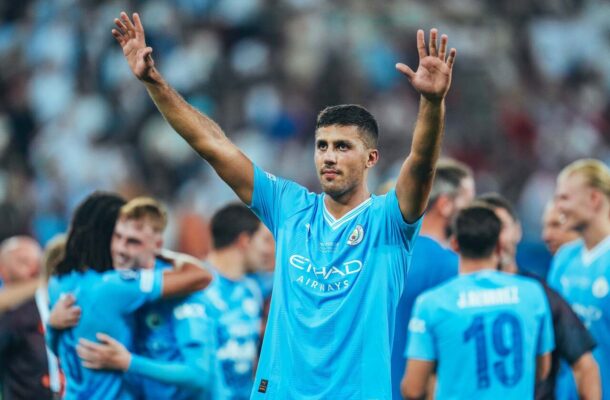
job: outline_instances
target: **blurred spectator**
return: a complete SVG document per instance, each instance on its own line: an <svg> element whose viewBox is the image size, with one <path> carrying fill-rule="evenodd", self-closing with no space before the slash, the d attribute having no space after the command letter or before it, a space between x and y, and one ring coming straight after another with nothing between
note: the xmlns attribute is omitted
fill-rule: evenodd
<svg viewBox="0 0 610 400"><path fill-rule="evenodd" d="M26 302L0 317L0 379L3 391L2 398L6 400L19 399L50 399L61 390L57 360L48 351L45 344L43 321L48 313L48 303L43 294L47 291L42 288ZM37 242L26 236L8 238L0 246L0 268L7 287L37 278L41 272L41 249Z"/></svg>
<svg viewBox="0 0 610 400"><path fill-rule="evenodd" d="M0 5L0 58L11 61L0 64L0 216L4 216L0 239L16 234L31 233L43 243L65 229L70 211L93 189L116 190L128 197L151 193L182 214L202 211L182 208L183 200L173 194L188 192L206 206L200 220L185 216L165 240L199 256L208 252L209 240L203 239L200 245L185 240L184 232L200 232L217 206L235 198L181 140L170 132L131 74L109 32L120 7L139 11L148 22L147 37L167 78L191 103L213 117L259 166L291 177L312 187L317 183L313 168L301 168L313 155L313 115L328 104L361 103L378 115L384 152L372 182L395 175L396 160L403 160L405 139L417 108L417 94L404 91L393 65L399 59L407 61L417 58L409 39L417 28L439 27L458 42L463 62L458 60L452 92L449 99L444 151L473 167L480 189L500 191L518 203L527 243L540 252L540 213L553 188L552 177L562 165L586 154L610 162L610 41L606 38L610 4L592 0L487 1L369 2L346 0L336 4L317 0L210 0L91 2L27 0ZM493 45L498 63L479 63Z"/></svg>

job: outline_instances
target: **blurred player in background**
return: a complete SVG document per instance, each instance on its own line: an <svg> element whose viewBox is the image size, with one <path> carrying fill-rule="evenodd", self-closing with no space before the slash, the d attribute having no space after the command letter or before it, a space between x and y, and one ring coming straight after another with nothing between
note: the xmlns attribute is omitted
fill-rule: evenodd
<svg viewBox="0 0 610 400"><path fill-rule="evenodd" d="M441 159L437 164L429 202L423 221L418 241L413 253L407 277L406 287L397 309L397 316L392 357L392 376L393 398L401 400L400 383L404 373L406 360L405 351L407 340L408 325L415 300L421 293L436 286L445 281L458 275L458 255L449 247L449 241L451 221L457 212L469 204L475 196L474 180L470 168L462 163L448 159Z"/></svg>
<svg viewBox="0 0 610 400"><path fill-rule="evenodd" d="M0 378L3 400L32 399L51 399L60 394L61 386L57 361L46 349L43 322L48 312L48 303L42 295L44 291L37 291L27 301L0 317ZM13 285L33 280L38 280L41 274L42 253L39 244L32 238L25 236L16 236L5 240L0 246L0 271L7 289Z"/></svg>
<svg viewBox="0 0 610 400"><path fill-rule="evenodd" d="M414 131L411 152L402 166L395 189L383 196L371 196L367 186L368 170L378 162L377 122L365 108L352 105L329 107L319 114L316 126L315 164L324 194L317 195L293 182L275 177L255 166L226 136L216 123L187 104L166 82L155 67L151 56L152 48L146 46L143 27L137 13L132 20L122 12L113 32L134 75L143 82L149 94L167 121L215 170L218 174L261 219L274 234L277 250L274 290L267 329L251 398L301 398L306 397L348 399L391 397L390 362L397 302L403 290L411 250L426 206L439 153L444 121L444 100L450 86L452 69L456 52L447 48L447 35L442 35L439 47L437 29L431 30L429 46L425 44L423 30L417 32L417 45L420 61L416 73L404 64L396 65L420 94L420 108Z"/></svg>
<svg viewBox="0 0 610 400"><path fill-rule="evenodd" d="M215 397L219 400L240 399L249 399L253 384L255 362L258 355L258 344L261 331L261 318L263 310L264 296L258 284L252 279L246 276L246 271L258 268L268 262L268 257L273 257L273 248L272 234L248 208L241 204L234 204L221 208L213 217L211 223L213 247L207 261L214 272L213 283L203 292L207 301L206 314L213 322L215 330L215 350L218 366L218 374L214 380L219 387Z"/></svg>
<svg viewBox="0 0 610 400"><path fill-rule="evenodd" d="M205 287L211 279L209 272L192 263L180 261L176 269L170 271L156 270L117 270L113 268L113 259L111 255L111 242L120 208L125 204L124 200L114 194L94 193L86 198L76 210L72 220L67 240L65 257L56 268L56 274L49 283L49 294L51 306L55 305L61 296L68 293L72 294L83 311L78 324L72 328L59 331L51 328L47 330L47 340L60 359L66 378L66 399L131 399L133 395L121 373L109 371L96 371L83 366L75 351L80 339L97 340L107 340L110 335L131 348L133 340L133 313L143 305L159 298L187 294ZM145 260L139 260L143 265Z"/></svg>
<svg viewBox="0 0 610 400"><path fill-rule="evenodd" d="M137 311L133 353L129 352L121 343L108 336L98 344L83 338L79 343L78 353L88 367L96 369L112 369L127 372L130 382L143 399L165 398L170 399L202 399L211 397L212 387L211 373L212 357L210 345L213 340L210 324L206 320L202 293L198 291L187 296L160 300L145 305ZM171 270L172 264L158 256L163 247L163 232L167 224L167 214L165 208L154 199L146 197L133 198L122 207L113 236L111 249L114 266L119 269Z"/></svg>
<svg viewBox="0 0 610 400"><path fill-rule="evenodd" d="M565 298L589 330L598 345L594 350L593 354L599 366L602 385L602 399L610 400L610 208L610 171L607 165L598 160L584 159L572 163L564 168L558 176L555 198L556 205L562 217L565 229L576 231L580 238L576 241L563 245L554 256L549 277L549 284ZM568 398L568 393L558 393L559 398ZM563 374L562 379L569 379L568 374Z"/></svg>
<svg viewBox="0 0 610 400"><path fill-rule="evenodd" d="M551 310L556 347L551 356L551 369L548 377L537 384L535 399L555 400L555 387L561 361L568 362L576 378L579 399L601 399L600 379L598 366L591 352L596 344L592 337L565 300L556 292L544 283L541 279L537 279L543 286ZM530 277L535 276L520 271L516 260L517 246L522 236L521 226L514 208L507 199L497 193L487 193L478 197L477 201L491 207L503 224L499 239L502 255L501 270L510 273L521 273ZM547 210L545 219L552 217Z"/></svg>
<svg viewBox="0 0 610 400"><path fill-rule="evenodd" d="M550 368L550 353L554 346L550 312L542 287L534 280L497 271L500 260L499 238L501 229L501 222L490 208L479 206L470 206L459 212L455 222L455 246L460 256L460 276L424 293L417 299L409 326L408 362L401 388L403 396L408 399L419 399L425 396L429 376L436 368L437 380L435 397L441 399L533 399L535 380L545 378Z"/></svg>
<svg viewBox="0 0 610 400"><path fill-rule="evenodd" d="M545 208L542 219L542 238L548 249L551 254L555 255L559 248L563 245L578 239L579 235L577 231L568 229L565 227L564 218L558 208L554 201L550 201Z"/></svg>

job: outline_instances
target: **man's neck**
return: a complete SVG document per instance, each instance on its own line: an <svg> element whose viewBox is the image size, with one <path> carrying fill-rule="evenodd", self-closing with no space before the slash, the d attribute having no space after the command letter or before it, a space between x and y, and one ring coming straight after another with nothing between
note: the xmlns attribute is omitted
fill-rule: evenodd
<svg viewBox="0 0 610 400"><path fill-rule="evenodd" d="M232 280L237 280L242 278L246 272L245 263L245 258L242 251L231 246L228 247L223 249L211 251L208 257L208 261L225 277Z"/></svg>
<svg viewBox="0 0 610 400"><path fill-rule="evenodd" d="M490 270L494 271L497 270L497 259L493 257L490 257L482 259L476 259L466 258L460 255L460 263L459 270L460 274L466 274L478 272L486 270Z"/></svg>
<svg viewBox="0 0 610 400"><path fill-rule="evenodd" d="M422 222L422 225L420 233L422 235L428 236L432 238L444 246L448 246L448 238L446 237L446 233L445 220L437 214L433 213L429 213L431 214L426 214Z"/></svg>
<svg viewBox="0 0 610 400"><path fill-rule="evenodd" d="M606 218L600 218L596 219L590 224L587 227L581 234L586 247L589 250L593 249L596 246L607 237L610 235L610 221L607 216Z"/></svg>
<svg viewBox="0 0 610 400"><path fill-rule="evenodd" d="M370 197L370 193L367 187L363 185L359 190L346 193L337 197L331 197L330 195L326 195L324 199L325 205L328 211L335 219L339 219Z"/></svg>

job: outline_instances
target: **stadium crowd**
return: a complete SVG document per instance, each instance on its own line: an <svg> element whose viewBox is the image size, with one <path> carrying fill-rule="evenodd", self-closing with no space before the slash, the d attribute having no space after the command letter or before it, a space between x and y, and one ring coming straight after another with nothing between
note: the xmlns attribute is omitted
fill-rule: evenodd
<svg viewBox="0 0 610 400"><path fill-rule="evenodd" d="M146 23L146 44L137 14L115 19L114 43L107 26L126 5L122 3L79 3L68 1L28 1L0 6L0 56L13 62L0 65L0 196L0 238L0 399L108 398L229 399L258 398L422 398L434 392L439 399L512 397L610 399L609 299L610 257L610 61L603 17L610 15L610 6L593 1L483 2L372 3L361 1L326 3L309 0L287 0L282 2L201 0L130 2ZM447 37L417 36L417 49L407 34L432 23L449 33L461 53L454 69L455 50L447 48ZM377 122L360 106L324 107L347 101L363 104L379 119L381 159L377 147ZM360 348L363 367L351 369L356 354L347 347ZM447 103L443 151L455 159L438 159ZM538 256L541 242L548 247L547 259ZM308 194L320 181L324 195ZM315 169L305 148L315 148ZM363 333L361 327L373 325L384 328ZM477 361L471 371L463 366L466 359ZM411 154L405 160L405 142L412 142ZM365 166L351 155L367 154ZM378 188L376 197L369 195L367 185ZM174 95L171 84L193 108ZM274 279L274 305L268 310ZM278 177L288 176L306 188Z"/></svg>

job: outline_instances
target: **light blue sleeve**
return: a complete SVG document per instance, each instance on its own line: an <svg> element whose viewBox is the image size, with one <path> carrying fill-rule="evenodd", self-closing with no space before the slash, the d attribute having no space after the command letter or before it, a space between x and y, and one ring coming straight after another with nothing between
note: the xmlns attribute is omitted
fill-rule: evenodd
<svg viewBox="0 0 610 400"><path fill-rule="evenodd" d="M385 206L387 215L392 228L397 231L401 241L405 246L408 252L412 252L413 248L414 240L419 233L423 219L423 213L416 221L409 223L405 221L401 211L395 189L391 189L386 195L386 202Z"/></svg>
<svg viewBox="0 0 610 400"><path fill-rule="evenodd" d="M413 359L429 361L436 361L438 356L434 338L432 314L433 311L431 302L426 300L424 296L419 296L416 301L413 314L408 326L408 331L406 349L405 355L407 359Z"/></svg>
<svg viewBox="0 0 610 400"><path fill-rule="evenodd" d="M184 363L159 361L133 354L127 373L132 374L137 374L164 383L185 387L199 389L205 389L208 382L204 377L200 369L196 368L189 364Z"/></svg>
<svg viewBox="0 0 610 400"><path fill-rule="evenodd" d="M554 332L552 321L552 317L548 300L541 286L537 283L536 283L539 287L539 295L543 304L543 308L541 316L541 320L540 329L537 346L537 355L541 355L553 351L555 347Z"/></svg>
<svg viewBox="0 0 610 400"><path fill-rule="evenodd" d="M123 313L132 313L144 304L155 300L161 297L163 282L163 270L116 270L105 273L103 278L104 282L103 288L105 297L109 303L112 303L114 308L123 311Z"/></svg>
<svg viewBox="0 0 610 400"><path fill-rule="evenodd" d="M254 165L254 186L252 198L252 203L249 205L252 210L271 231L276 237L279 224L292 212L298 211L307 201L308 196L312 195L303 187L294 182L278 177L267 172Z"/></svg>

